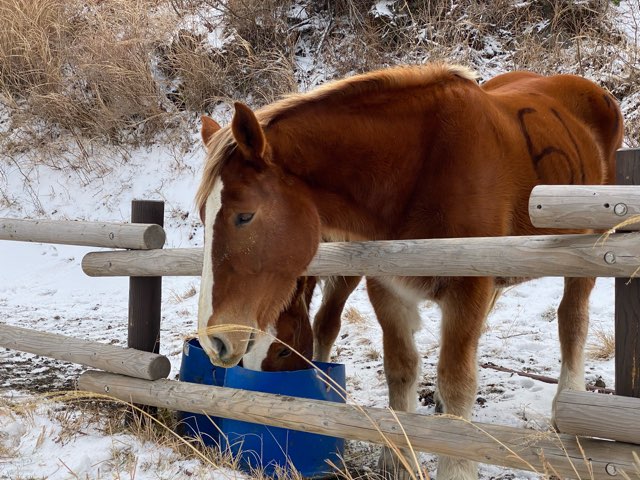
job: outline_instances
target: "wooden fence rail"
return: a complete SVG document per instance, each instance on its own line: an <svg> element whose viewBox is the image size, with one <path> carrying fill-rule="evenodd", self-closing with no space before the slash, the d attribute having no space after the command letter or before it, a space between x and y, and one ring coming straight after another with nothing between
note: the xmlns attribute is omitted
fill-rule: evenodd
<svg viewBox="0 0 640 480"><path fill-rule="evenodd" d="M542 228L583 229L610 229L627 220L640 215L640 186L624 186L618 185L596 186L556 185L542 185L534 188L530 196L529 207L529 215L534 226ZM624 230L640 231L640 216L638 222L625 226Z"/></svg>
<svg viewBox="0 0 640 480"><path fill-rule="evenodd" d="M74 338L61 335L42 332L8 325L0 324L0 347L8 348L101 369L106 371L150 380L168 377L171 367L169 359L162 355Z"/></svg>
<svg viewBox="0 0 640 480"><path fill-rule="evenodd" d="M165 232L161 226L154 224L136 224L72 221L14 219L8 218L0 218L0 240L10 240L59 244L143 250L163 248L166 236Z"/></svg>
<svg viewBox="0 0 640 480"><path fill-rule="evenodd" d="M568 434L603 438L631 443L640 444L640 399L626 397L565 390L560 394L556 406L556 421L559 431ZM640 446L637 449L640 454Z"/></svg>
<svg viewBox="0 0 640 480"><path fill-rule="evenodd" d="M612 234L604 241L600 235L562 235L507 237L490 237L364 242L341 242L321 244L317 254L307 270L307 275L368 275L372 276L391 275L418 276L497 276L520 277L563 276L583 277L587 276L632 277L640 265L640 233ZM88 253L82 260L83 271L90 276L156 276L161 275L200 276L202 267L202 249L166 249L140 252L129 251Z"/></svg>
<svg viewBox="0 0 640 480"><path fill-rule="evenodd" d="M574 436L469 422L452 417L391 412L386 409L356 407L352 405L295 398L286 396L167 380L148 381L100 372L86 372L80 376L78 386L82 390L105 394L124 401L199 413L332 436L384 444L389 441L400 447L465 458L479 462L575 478L604 479L621 470L633 472L632 450L638 447L623 443L591 439L580 439L579 444Z"/></svg>

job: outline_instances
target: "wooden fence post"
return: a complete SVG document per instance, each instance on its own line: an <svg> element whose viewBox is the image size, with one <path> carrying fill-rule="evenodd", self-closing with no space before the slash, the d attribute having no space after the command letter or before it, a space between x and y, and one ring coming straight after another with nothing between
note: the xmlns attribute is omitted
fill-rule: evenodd
<svg viewBox="0 0 640 480"><path fill-rule="evenodd" d="M616 394L631 397L640 397L640 278L630 279L616 278L615 283L615 386ZM640 149L625 149L619 151L617 155L617 175L616 182L620 185L640 185Z"/></svg>
<svg viewBox="0 0 640 480"><path fill-rule="evenodd" d="M128 327L128 347L148 352L159 353L160 337L162 276L156 277L130 277L129 282ZM133 200L131 206L131 223L148 223L164 226L164 201ZM147 416L138 414L134 409L124 420L129 424L145 423ZM138 408L150 415L155 417L157 413L157 408L139 405Z"/></svg>
<svg viewBox="0 0 640 480"><path fill-rule="evenodd" d="M161 310L161 299L162 277L130 277L129 290L128 337L128 347L148 352L159 353L159 341ZM150 223L162 226L164 222L164 202L157 201L133 200L131 208L131 223Z"/></svg>

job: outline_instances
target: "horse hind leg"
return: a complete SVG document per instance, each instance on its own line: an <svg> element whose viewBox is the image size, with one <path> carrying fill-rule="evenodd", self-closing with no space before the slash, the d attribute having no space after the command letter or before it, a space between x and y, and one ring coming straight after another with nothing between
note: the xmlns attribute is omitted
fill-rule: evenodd
<svg viewBox="0 0 640 480"><path fill-rule="evenodd" d="M414 334L420 327L420 318L417 306L418 301L399 296L395 291L378 280L367 278L367 288L369 297L383 332L384 368L388 386L389 396L389 406L396 411L415 412L417 397L417 383L420 366L420 358L415 345ZM385 446L380 457L379 466L386 476L395 479L405 479L414 478L413 474L406 470L405 466L412 470L420 467L414 464L413 455L407 451L401 451L402 460L393 452L391 447Z"/></svg>
<svg viewBox="0 0 640 480"><path fill-rule="evenodd" d="M360 281L361 277L345 277L340 276L327 278L323 288L322 303L314 319L313 325L314 345L314 360L324 362L328 362L330 358L331 349L339 333L341 324L341 315L347 300Z"/></svg>
<svg viewBox="0 0 640 480"><path fill-rule="evenodd" d="M442 407L443 413L469 419L471 415L477 391L477 347L486 317L496 298L496 292L492 278L461 278L456 280L447 289L439 302L442 312L440 355L438 365L438 397ZM454 457L440 456L438 462L437 480L468 480L477 478L477 466L475 462Z"/></svg>
<svg viewBox="0 0 640 480"><path fill-rule="evenodd" d="M565 389L585 391L584 360L584 349L588 332L589 320L589 298L595 283L595 278L565 278L564 293L558 309L558 324L561 353L561 371L556 395L553 402L552 420L555 425L556 405L560 392Z"/></svg>

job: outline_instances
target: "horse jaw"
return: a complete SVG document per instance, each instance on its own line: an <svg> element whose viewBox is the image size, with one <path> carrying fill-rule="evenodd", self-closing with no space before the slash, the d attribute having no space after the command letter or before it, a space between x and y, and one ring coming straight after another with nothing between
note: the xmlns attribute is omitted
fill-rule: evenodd
<svg viewBox="0 0 640 480"><path fill-rule="evenodd" d="M262 371L263 362L267 358L271 345L276 341L277 335L277 330L273 327L269 327L268 331L256 333L252 346L245 354L242 359L242 366L247 369L258 371Z"/></svg>

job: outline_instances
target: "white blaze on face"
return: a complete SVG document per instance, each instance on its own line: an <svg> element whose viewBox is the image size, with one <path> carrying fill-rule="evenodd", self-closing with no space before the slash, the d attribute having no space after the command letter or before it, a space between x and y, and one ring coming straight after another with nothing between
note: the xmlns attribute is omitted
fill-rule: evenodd
<svg viewBox="0 0 640 480"><path fill-rule="evenodd" d="M211 332L206 332L207 324L213 313L212 298L213 276L212 254L213 226L217 215L221 207L221 199L222 181L218 180L215 184L212 192L207 199L205 206L204 258L203 259L203 269L201 279L198 309L198 334L201 346L209 353L215 351L210 343L209 336Z"/></svg>
<svg viewBox="0 0 640 480"><path fill-rule="evenodd" d="M267 355L272 344L276 341L277 333L276 329L273 327L269 327L268 333L260 332L255 332L254 337L253 344L249 352L244 355L242 361L242 366L247 369L258 371L262 371L262 364Z"/></svg>

